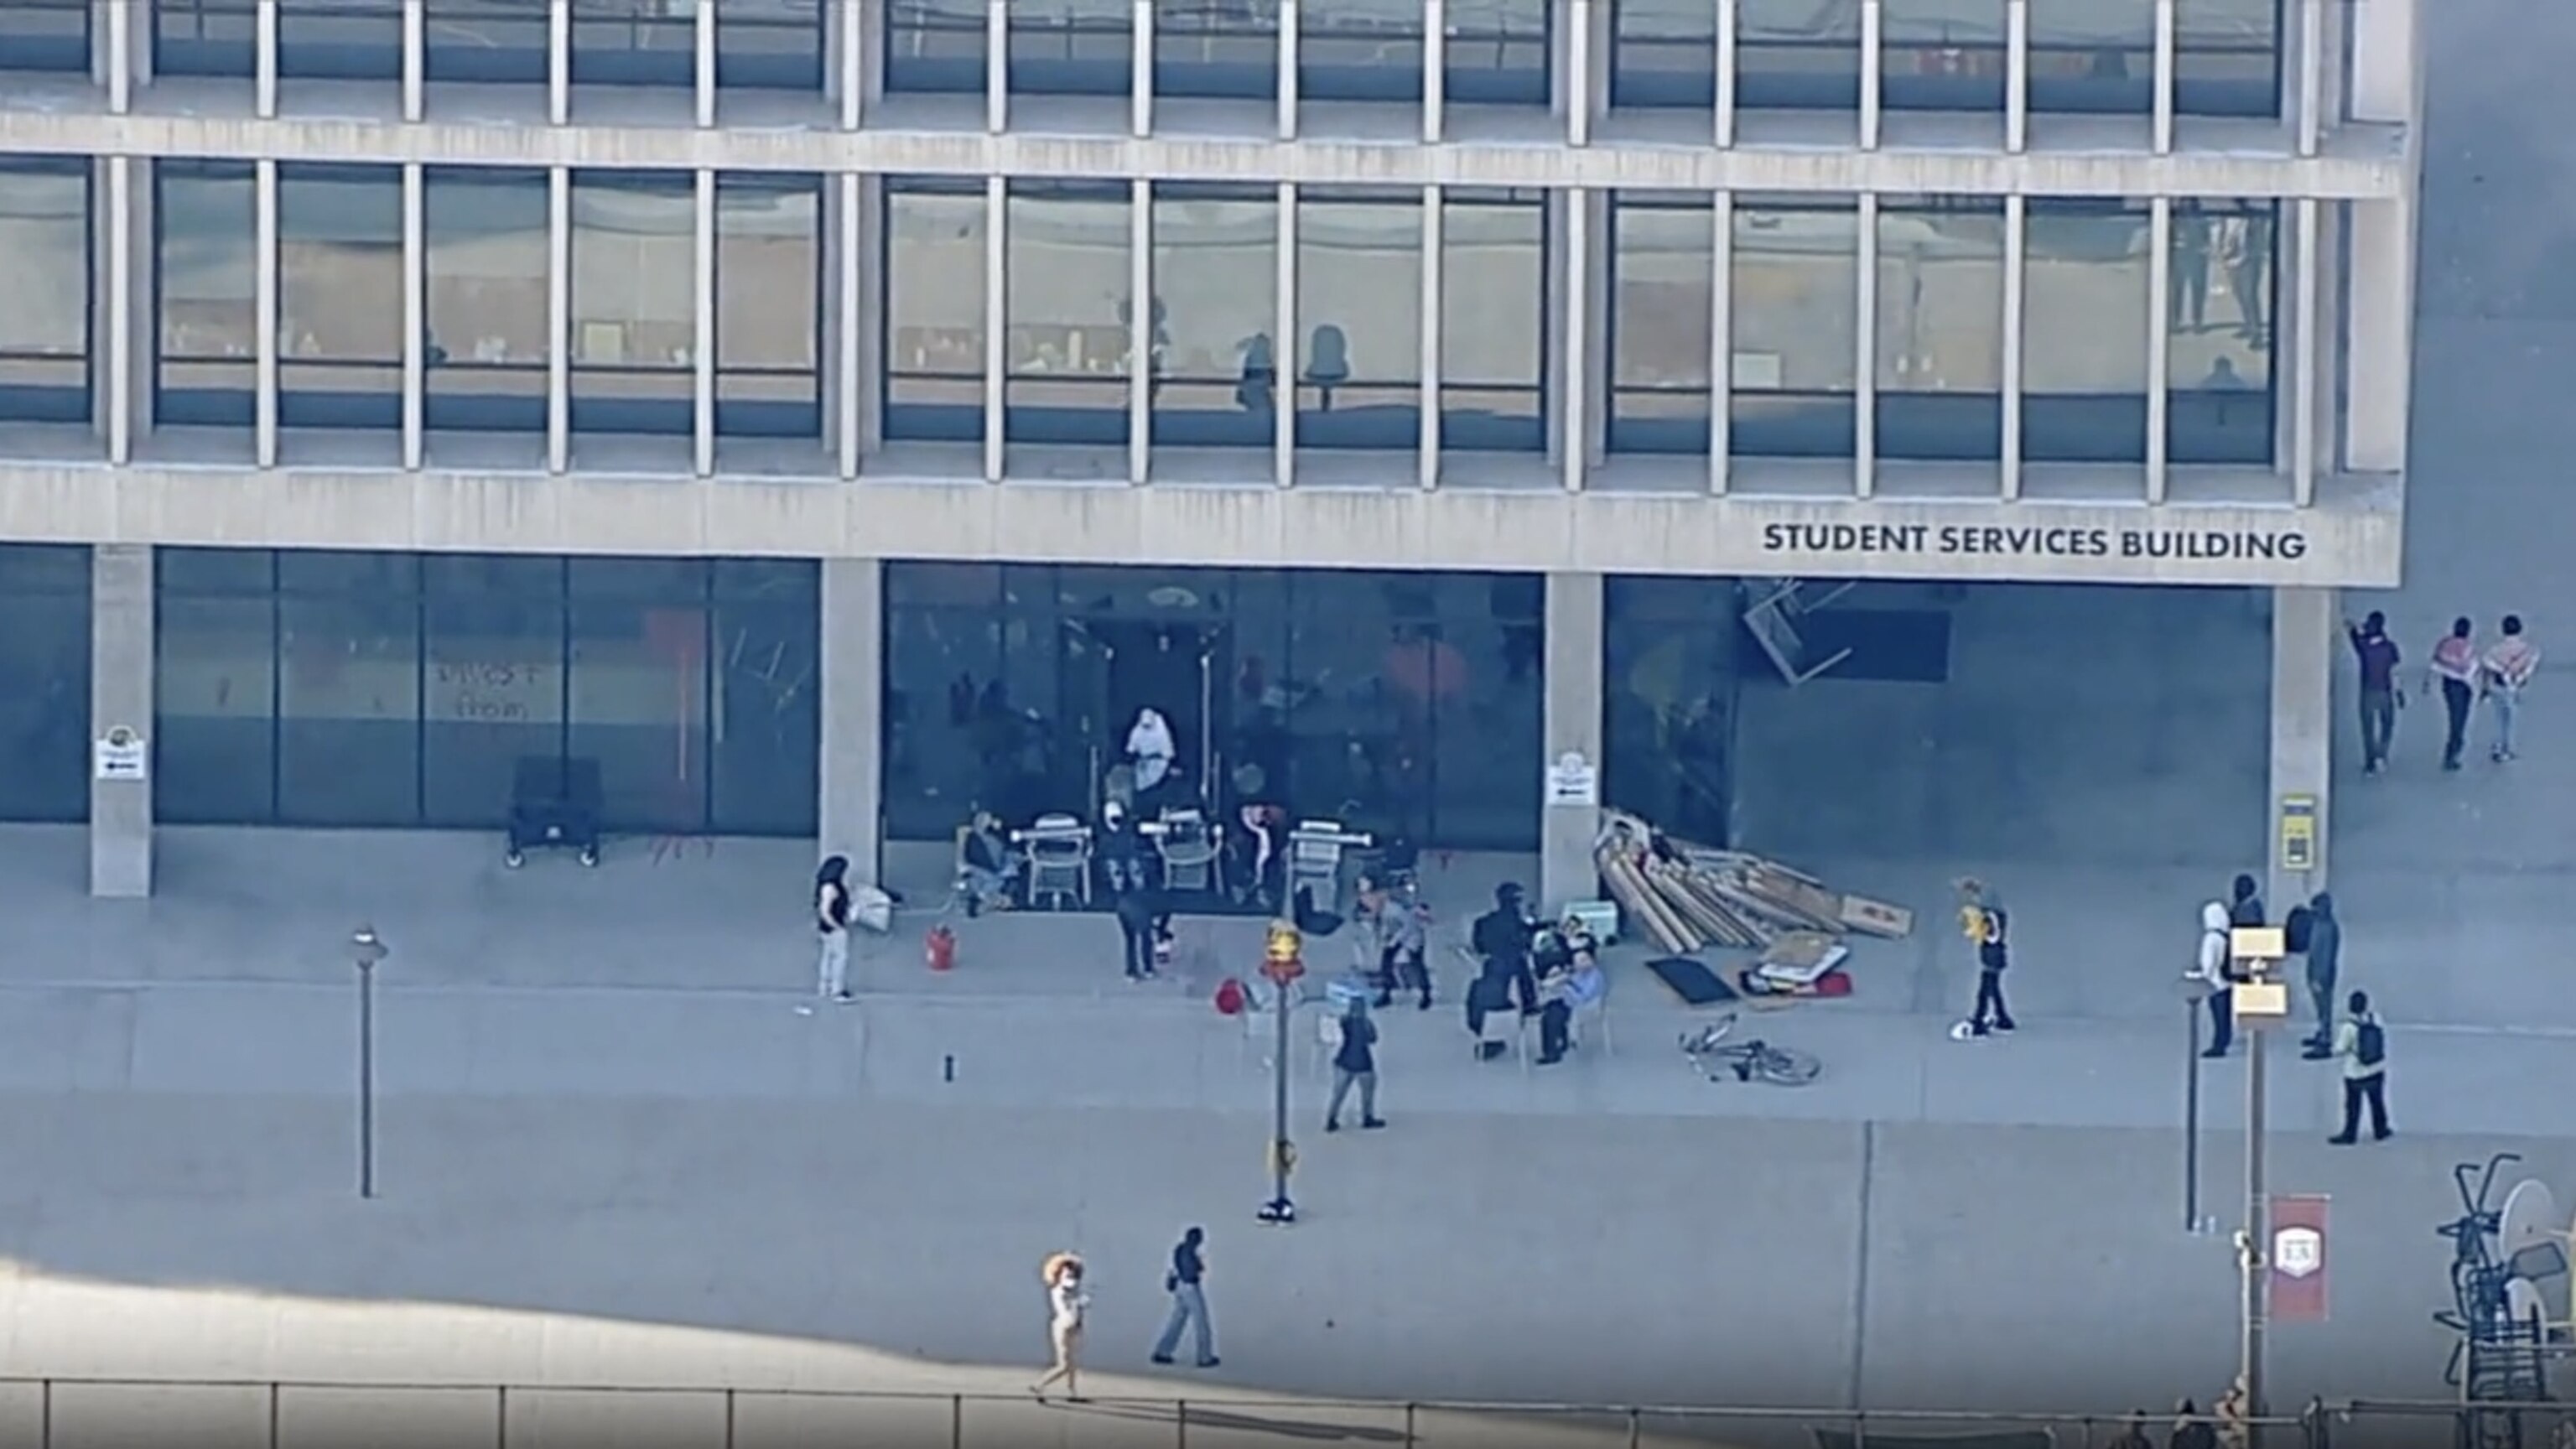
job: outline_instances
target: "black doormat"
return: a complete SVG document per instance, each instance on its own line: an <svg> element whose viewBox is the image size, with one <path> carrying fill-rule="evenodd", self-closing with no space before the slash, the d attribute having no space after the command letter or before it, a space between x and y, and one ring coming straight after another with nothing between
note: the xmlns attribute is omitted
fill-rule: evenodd
<svg viewBox="0 0 2576 1449"><path fill-rule="evenodd" d="M1951 615L1939 610L1877 610L1832 608L1798 618L1796 628L1804 643L1804 659L1810 668L1848 648L1852 655L1821 675L1818 681L1849 680L1907 683L1941 683L1947 681L1950 665Z"/></svg>

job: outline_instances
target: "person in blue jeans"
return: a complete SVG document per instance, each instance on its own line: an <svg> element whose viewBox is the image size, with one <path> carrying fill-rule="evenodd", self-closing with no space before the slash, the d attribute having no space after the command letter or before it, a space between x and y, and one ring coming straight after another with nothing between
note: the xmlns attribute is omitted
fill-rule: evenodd
<svg viewBox="0 0 2576 1449"><path fill-rule="evenodd" d="M1152 1362L1165 1366L1174 1363L1174 1352L1185 1326L1195 1328L1196 1367L1215 1368L1220 1362L1214 1351L1212 1325L1204 1293L1204 1229L1195 1226L1188 1228L1174 1250L1165 1286L1172 1296L1172 1309L1152 1354Z"/></svg>

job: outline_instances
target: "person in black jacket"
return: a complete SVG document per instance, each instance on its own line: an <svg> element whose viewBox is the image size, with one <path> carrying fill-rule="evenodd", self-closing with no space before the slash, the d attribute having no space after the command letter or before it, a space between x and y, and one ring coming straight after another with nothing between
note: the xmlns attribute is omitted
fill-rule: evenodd
<svg viewBox="0 0 2576 1449"><path fill-rule="evenodd" d="M1157 895L1145 882L1135 882L1117 896L1115 911L1124 940L1125 976L1131 983L1155 978L1158 926L1163 914Z"/></svg>
<svg viewBox="0 0 2576 1449"><path fill-rule="evenodd" d="M1479 979L1505 982L1524 1015L1538 1011L1538 993L1530 960L1536 929L1525 908L1525 892L1519 884L1507 882L1497 887L1495 909L1477 918L1471 926L1470 945L1480 964ZM1471 1030L1482 1025L1470 992Z"/></svg>
<svg viewBox="0 0 2576 1449"><path fill-rule="evenodd" d="M2231 927L2259 927L2265 925L2265 905L2260 896L2258 882L2249 874L2240 873L2234 879L2229 907L2229 919Z"/></svg>

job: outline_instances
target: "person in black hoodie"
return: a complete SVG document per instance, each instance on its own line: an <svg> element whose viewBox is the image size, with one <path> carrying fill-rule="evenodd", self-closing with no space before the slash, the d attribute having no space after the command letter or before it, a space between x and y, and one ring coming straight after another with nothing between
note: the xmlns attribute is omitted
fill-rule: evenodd
<svg viewBox="0 0 2576 1449"><path fill-rule="evenodd" d="M1125 976L1131 983L1154 978L1159 924L1163 916L1160 902L1148 883L1136 880L1117 896L1115 910L1124 941Z"/></svg>
<svg viewBox="0 0 2576 1449"><path fill-rule="evenodd" d="M2334 995L2339 978L2340 928L2330 893L2320 892L2309 902L2306 939L2303 947L2306 981L2316 1013L2316 1031L2304 1044L2304 1055L2313 1061L2331 1057L2335 1008Z"/></svg>
<svg viewBox="0 0 2576 1449"><path fill-rule="evenodd" d="M2240 873L2234 878L2229 913L2231 927L2259 927L2265 924L2265 906L2259 894L2259 885L2251 874Z"/></svg>
<svg viewBox="0 0 2576 1449"><path fill-rule="evenodd" d="M1525 909L1525 892L1519 884L1507 882L1497 887L1495 909L1477 918L1471 926L1471 948L1480 962L1480 978L1495 978L1507 983L1524 1015L1538 1011L1537 990L1530 958L1537 929Z"/></svg>

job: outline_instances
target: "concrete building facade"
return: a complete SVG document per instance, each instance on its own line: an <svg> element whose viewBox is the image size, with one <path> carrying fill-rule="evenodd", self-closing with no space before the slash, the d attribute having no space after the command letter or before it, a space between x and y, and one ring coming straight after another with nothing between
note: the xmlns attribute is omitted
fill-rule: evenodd
<svg viewBox="0 0 2576 1449"><path fill-rule="evenodd" d="M1208 773L1253 762L1304 798L1439 842L1540 852L1546 895L1578 889L1600 793L1548 787L1569 755L1622 795L1622 748L1686 760L1740 667L1795 676L1835 657L1823 581L2126 583L2272 590L2272 799L2325 837L2336 589L2394 585L2402 562L2420 75L2412 0L1830 0L682 0L652 8L577 0L65 0L0 12L0 264L19 292L0 331L0 586L18 614L32 780L6 813L89 821L98 893L148 893L155 821L485 826L505 810L508 761L547 750L601 758L616 823L643 831L814 834L873 874L886 834L943 837L973 801L1079 805L1137 706L1164 708ZM1664 804L1723 833L1728 764ZM1682 651L1645 674L1608 675L1644 641ZM141 769L110 761L115 730L146 743ZM1910 647L1862 630L1853 656Z"/></svg>

